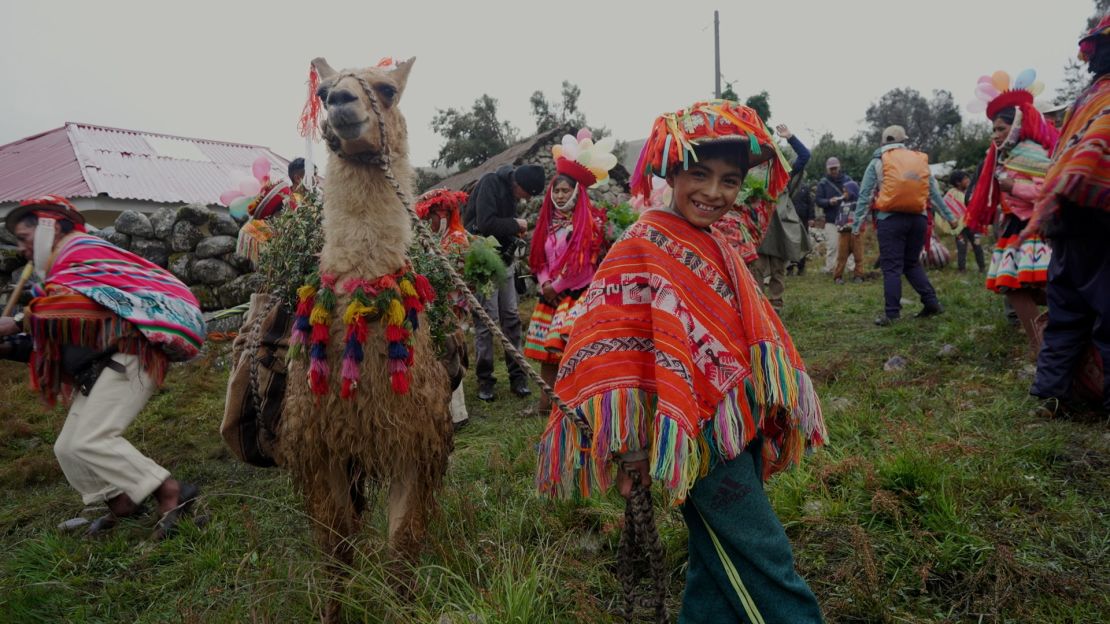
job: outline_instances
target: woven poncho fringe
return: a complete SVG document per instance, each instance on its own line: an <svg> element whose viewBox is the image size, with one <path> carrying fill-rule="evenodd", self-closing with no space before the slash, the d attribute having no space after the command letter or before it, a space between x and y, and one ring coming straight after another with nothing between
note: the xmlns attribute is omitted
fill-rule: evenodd
<svg viewBox="0 0 1110 624"><path fill-rule="evenodd" d="M538 489L553 495L587 495L610 488L615 474L614 454L648 449L651 474L676 502L684 500L693 483L708 472L714 451L726 460L738 456L759 433L764 437L765 478L799 461L806 448L823 445L827 434L818 398L788 335L738 258L705 233L696 231L677 216L652 210L611 251L584 297L585 313L576 320L556 391L591 424L595 435L591 444L556 410L539 445ZM725 345L704 334L702 325L716 318L722 320ZM637 282L646 266L653 266L674 283L652 276L650 294ZM707 253L710 245L723 256L729 269L690 256ZM666 323L678 318L690 331L680 338ZM732 282L729 302L722 296L725 280ZM690 273L684 277L674 263L681 263ZM685 394L686 410L677 408ZM612 297L620 297L627 306L613 302ZM685 353L675 350L677 344L690 350ZM688 386L675 380L690 380Z"/></svg>

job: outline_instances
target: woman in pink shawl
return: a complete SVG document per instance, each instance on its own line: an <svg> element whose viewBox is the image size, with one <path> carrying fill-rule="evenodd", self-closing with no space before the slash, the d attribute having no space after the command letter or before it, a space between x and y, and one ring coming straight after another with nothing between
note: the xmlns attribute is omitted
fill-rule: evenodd
<svg viewBox="0 0 1110 624"><path fill-rule="evenodd" d="M541 300L537 304L529 325L524 355L541 362L541 375L548 384L553 385L575 315L574 306L578 298L590 283L600 261L606 217L604 212L594 207L585 189L597 182L596 174L569 158L559 158L556 163L557 173L546 191L531 245L529 260L540 289ZM542 397L540 405L540 414L550 409L547 397Z"/></svg>

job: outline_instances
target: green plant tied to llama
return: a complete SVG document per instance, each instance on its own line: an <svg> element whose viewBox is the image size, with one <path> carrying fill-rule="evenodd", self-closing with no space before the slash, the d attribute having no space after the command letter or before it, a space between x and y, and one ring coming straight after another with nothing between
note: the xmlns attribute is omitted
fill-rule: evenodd
<svg viewBox="0 0 1110 624"><path fill-rule="evenodd" d="M319 255L323 247L322 211L318 193L313 190L306 190L296 210L283 210L268 222L273 233L272 237L262 249L258 263L258 271L263 277L263 291L276 294L284 305L290 308L295 307L297 299L296 289L309 282L318 269Z"/></svg>

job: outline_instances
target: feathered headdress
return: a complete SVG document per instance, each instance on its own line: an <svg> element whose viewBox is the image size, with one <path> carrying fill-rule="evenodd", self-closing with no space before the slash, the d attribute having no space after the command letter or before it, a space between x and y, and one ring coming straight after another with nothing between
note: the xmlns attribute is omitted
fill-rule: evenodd
<svg viewBox="0 0 1110 624"><path fill-rule="evenodd" d="M1001 147L991 142L983 166L984 183L977 184L968 206L968 225L975 231L981 231L993 220L994 210L998 203L1000 190L994 175L1000 149L1007 150L1021 141L1028 140L1037 143L1048 153L1052 152L1059 134L1055 127L1047 121L1034 105L1034 98L1044 90L1043 83L1036 80L1036 72L1032 69L1025 69L1012 80L1007 72L997 71L990 75L980 77L975 91L976 99L968 104L968 110L973 113L983 112L991 121L1008 108L1016 109L1011 135Z"/></svg>
<svg viewBox="0 0 1110 624"><path fill-rule="evenodd" d="M576 135L565 134L560 143L552 147L557 173L568 176L576 182L571 238L566 251L561 257L547 259L545 246L549 229L556 209L551 194L555 181L549 183L537 221L529 255L529 264L536 275L547 262L557 273L564 270L574 273L594 261L601 246L603 235L595 226L595 217L604 219L604 214L592 205L586 189L604 184L609 180L609 172L617 163L617 158L611 153L615 143L612 138L604 138L594 144L591 131L583 127Z"/></svg>
<svg viewBox="0 0 1110 624"><path fill-rule="evenodd" d="M638 159L631 181L633 195L649 198L652 191L652 174L663 178L677 167L687 168L691 160L697 161L695 147L715 141L742 141L747 148L749 169L768 161L766 190L773 197L777 197L786 187L789 181L789 163L778 148L769 130L756 111L751 108L729 100L710 100L696 103L673 113L665 113L656 119Z"/></svg>

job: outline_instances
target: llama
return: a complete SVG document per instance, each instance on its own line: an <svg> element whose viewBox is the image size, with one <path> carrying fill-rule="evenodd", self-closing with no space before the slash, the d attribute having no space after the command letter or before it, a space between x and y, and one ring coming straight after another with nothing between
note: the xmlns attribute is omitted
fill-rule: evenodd
<svg viewBox="0 0 1110 624"><path fill-rule="evenodd" d="M397 560L411 562L416 560L452 448L452 428L448 408L451 391L447 373L435 354L426 326L406 333L401 356L409 352L407 370L398 373L398 335L386 340L387 330L398 331L395 317L387 327L390 307L375 297L380 291L405 291L401 282L412 283L407 252L413 239L409 214L381 164L385 158L406 202L410 202L415 172L408 162L407 127L398 105L415 58L389 68L379 67L335 72L322 57L311 62L321 77L317 95L328 115L322 130L330 152L323 188L323 246L319 266L321 281L316 301L329 286L335 301L325 323L313 313L313 339L326 345L311 345L312 360L291 358L277 451L280 464L289 469L314 522L317 541L339 566L352 562L351 538L358 532L367 486L387 488L388 534L391 553ZM361 366L351 367L349 324L361 308L351 303L362 301L365 341L361 346ZM419 317L406 301L404 327L411 329ZM329 618L338 615L338 601L333 601ZM363 299L355 296L359 283L365 287Z"/></svg>

